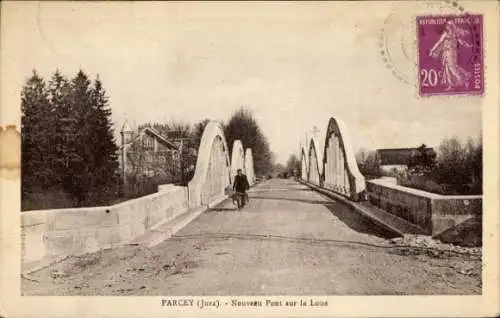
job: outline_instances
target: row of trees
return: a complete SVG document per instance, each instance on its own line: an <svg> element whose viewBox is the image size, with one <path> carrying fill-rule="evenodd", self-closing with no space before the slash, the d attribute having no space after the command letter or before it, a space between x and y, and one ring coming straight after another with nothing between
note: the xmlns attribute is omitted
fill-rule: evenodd
<svg viewBox="0 0 500 318"><path fill-rule="evenodd" d="M221 122L229 149L229 153L231 153L234 140L241 140L243 147L252 149L254 164L254 170L256 175L265 175L273 171L274 163L274 156L270 149L269 143L266 137L262 132L252 112L247 107L241 107L233 113L227 123ZM191 157L192 150L198 150L204 130L209 121L207 118L192 125L173 120L168 123L147 123L139 126L139 130L145 127L152 127L165 137L172 140L183 139L183 153L181 157L188 164L194 163ZM184 179L188 181L192 175L188 175Z"/></svg>
<svg viewBox="0 0 500 318"><path fill-rule="evenodd" d="M408 170L401 172L385 172L381 169L379 160L375 151L370 151L366 149L362 149L356 154L356 158L361 171L366 177L371 178L386 175L397 177L400 184L436 193L445 194L482 194L482 139L475 141L470 139L466 142L461 142L457 137L451 137L443 140L438 147L436 154L425 150L425 145L420 146L415 154L410 157L407 163Z"/></svg>
<svg viewBox="0 0 500 318"><path fill-rule="evenodd" d="M406 186L420 189L431 192L443 194L482 194L482 139L475 141L470 139L466 142L462 142L456 137L443 139L436 152L429 151L425 145L420 145L406 163L407 169L403 171L382 171L380 163L380 159L375 151L362 148L356 153L356 160L361 173L368 179L384 176L392 176L397 178L399 183ZM301 163L297 155L293 154L289 157L285 168L280 169L290 176L295 172L300 176Z"/></svg>
<svg viewBox="0 0 500 318"><path fill-rule="evenodd" d="M445 192L482 194L483 171L482 167L483 155L483 149L482 140L474 141L471 139L464 143L460 142L457 138L450 138L443 141L438 148L438 155L435 168L430 174L430 177L436 180L439 184L443 185Z"/></svg>
<svg viewBox="0 0 500 318"><path fill-rule="evenodd" d="M99 77L92 82L81 69L72 79L68 79L56 70L47 82L34 71L23 87L21 94L21 104L22 116L21 121L22 137L21 150L22 172L22 188L23 208L30 208L30 204L42 207L53 205L57 201L65 201L55 205L84 205L90 202L97 203L115 189L117 165L117 148L113 135L111 119L111 111L108 106L108 98Z"/></svg>
<svg viewBox="0 0 500 318"><path fill-rule="evenodd" d="M296 154L292 154L288 159L285 166L285 171L287 176L301 177L301 168L302 168L300 160Z"/></svg>
<svg viewBox="0 0 500 318"><path fill-rule="evenodd" d="M273 171L274 163L274 155L270 148L268 140L261 130L252 112L247 107L242 107L234 112L227 124L223 124L224 130L230 153L231 153L234 140L241 140L244 148L251 148L254 162L254 170L256 176L262 176L268 174Z"/></svg>
<svg viewBox="0 0 500 318"><path fill-rule="evenodd" d="M21 121L22 137L21 153L22 167L22 210L108 204L120 200L123 194L122 177L118 168L118 148L114 136L108 97L98 75L93 81L81 70L70 80L56 70L47 82L35 70L22 88L21 97L22 117ZM230 150L234 140L240 139L245 148L251 148L253 152L255 175L264 175L270 172L273 166L273 156L268 143L252 113L246 108L242 107L234 113L227 123L222 123ZM139 127L151 126L167 138L181 140L183 144L180 168L182 176L179 180L168 180L188 182L193 175L197 152L203 132L209 120L205 119L193 125L172 121L168 123L149 123ZM161 160L162 169L168 170L167 165L175 170L178 166Z"/></svg>

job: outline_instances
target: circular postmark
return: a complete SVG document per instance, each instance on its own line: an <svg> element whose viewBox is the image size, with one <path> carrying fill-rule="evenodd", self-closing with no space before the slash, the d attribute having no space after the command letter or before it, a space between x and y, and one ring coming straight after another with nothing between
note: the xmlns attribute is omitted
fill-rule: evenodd
<svg viewBox="0 0 500 318"><path fill-rule="evenodd" d="M465 13L465 9L456 0L435 0L433 1L421 1L401 2L395 8L387 17L384 21L379 39L378 47L382 61L386 67L388 71L401 81L407 84L417 86L418 82L418 75L417 28L416 17L423 15L444 15Z"/></svg>

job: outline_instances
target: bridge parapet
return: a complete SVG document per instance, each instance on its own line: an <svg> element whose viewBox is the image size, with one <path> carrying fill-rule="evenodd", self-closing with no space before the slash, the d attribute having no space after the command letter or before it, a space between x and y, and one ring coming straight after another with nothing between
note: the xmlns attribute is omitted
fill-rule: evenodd
<svg viewBox="0 0 500 318"><path fill-rule="evenodd" d="M424 230L427 234L436 236L463 223L480 218L482 210L482 195L441 195L406 187L399 185L393 180L384 178L367 181L368 186L367 191L370 203L386 211L415 225Z"/></svg>
<svg viewBox="0 0 500 318"><path fill-rule="evenodd" d="M188 195L186 187L170 185L160 186L157 193L126 201L110 206L27 211L21 213L21 239L23 272L39 268L49 264L58 259L69 256L92 252L121 245L141 235L156 225L173 219L188 210Z"/></svg>
<svg viewBox="0 0 500 318"><path fill-rule="evenodd" d="M91 252L124 244L135 239L154 227L169 222L175 222L180 217L185 220L181 215L202 210L206 207L219 202L228 196L225 191L231 184L231 167L226 140L221 126L215 122L209 122L205 128L200 143L195 173L187 188L170 184L159 185L156 193L109 206L30 211L22 213L22 254L23 272L46 266L62 257ZM238 163L233 167L246 169L250 176L249 180L253 180L253 159L251 149L247 149L247 154L245 159L241 142L236 143Z"/></svg>

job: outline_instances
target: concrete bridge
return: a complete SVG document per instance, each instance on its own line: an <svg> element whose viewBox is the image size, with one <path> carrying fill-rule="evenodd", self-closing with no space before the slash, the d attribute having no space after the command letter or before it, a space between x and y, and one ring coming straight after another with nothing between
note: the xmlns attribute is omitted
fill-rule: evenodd
<svg viewBox="0 0 500 318"><path fill-rule="evenodd" d="M391 294L480 293L476 278L451 273L455 280L434 284L436 275L445 275L443 267L428 268L432 260L408 258L400 250L392 248L388 238L414 233L438 236L459 224L475 218L481 199L476 197L465 198L437 196L398 186L392 179L366 181L357 166L346 126L336 117L328 120L323 136L315 133L301 146L302 176L296 180L289 179L269 180L255 184L252 151L238 140L234 142L231 155L221 127L215 121L208 124L202 137L194 176L187 187L160 185L157 193L111 206L73 209L22 212L22 232L23 270L22 291L24 295L174 295L325 294ZM249 205L239 213L226 193L238 168L244 170L252 186Z"/></svg>
<svg viewBox="0 0 500 318"><path fill-rule="evenodd" d="M431 235L442 240L460 240L463 233L455 233L463 226L479 222L482 214L482 195L465 195L461 196L453 195L440 195L398 185L395 178L387 177L367 181L359 170L346 126L339 118L331 117L328 122L323 137L317 128L307 137L300 150L302 163L301 182L322 193L334 199L350 206L375 222L389 229L397 235L414 234Z"/></svg>

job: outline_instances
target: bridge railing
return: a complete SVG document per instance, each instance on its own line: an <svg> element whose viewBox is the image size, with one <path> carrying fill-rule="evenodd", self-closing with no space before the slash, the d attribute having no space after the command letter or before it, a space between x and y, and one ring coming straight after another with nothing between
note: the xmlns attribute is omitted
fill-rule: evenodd
<svg viewBox="0 0 500 318"><path fill-rule="evenodd" d="M455 241L454 232L456 226L475 226L482 215L482 195L462 196L440 195L398 185L396 178L377 178L367 181L359 170L345 123L333 116L329 121L326 130L324 143L320 144L315 136L309 139L301 149L302 180L312 185L343 196L352 201L363 201L368 200L373 208L377 209L378 213L388 212L387 221L395 216L413 226L406 229L418 230L418 233L436 236L451 236ZM323 157L318 156L318 149L322 149Z"/></svg>
<svg viewBox="0 0 500 318"><path fill-rule="evenodd" d="M59 258L91 252L120 245L135 239L156 225L172 220L191 209L203 208L227 198L226 188L231 186L231 169L243 168L248 173L251 184L254 179L252 151L248 149L244 152L240 141L235 142L238 146L238 157L233 156L231 162L225 137L222 129L218 123L211 122L206 126L201 139L194 176L187 186L176 186L172 184L159 185L156 193L108 206L31 211L22 213L22 254L23 272L43 264L47 265Z"/></svg>

